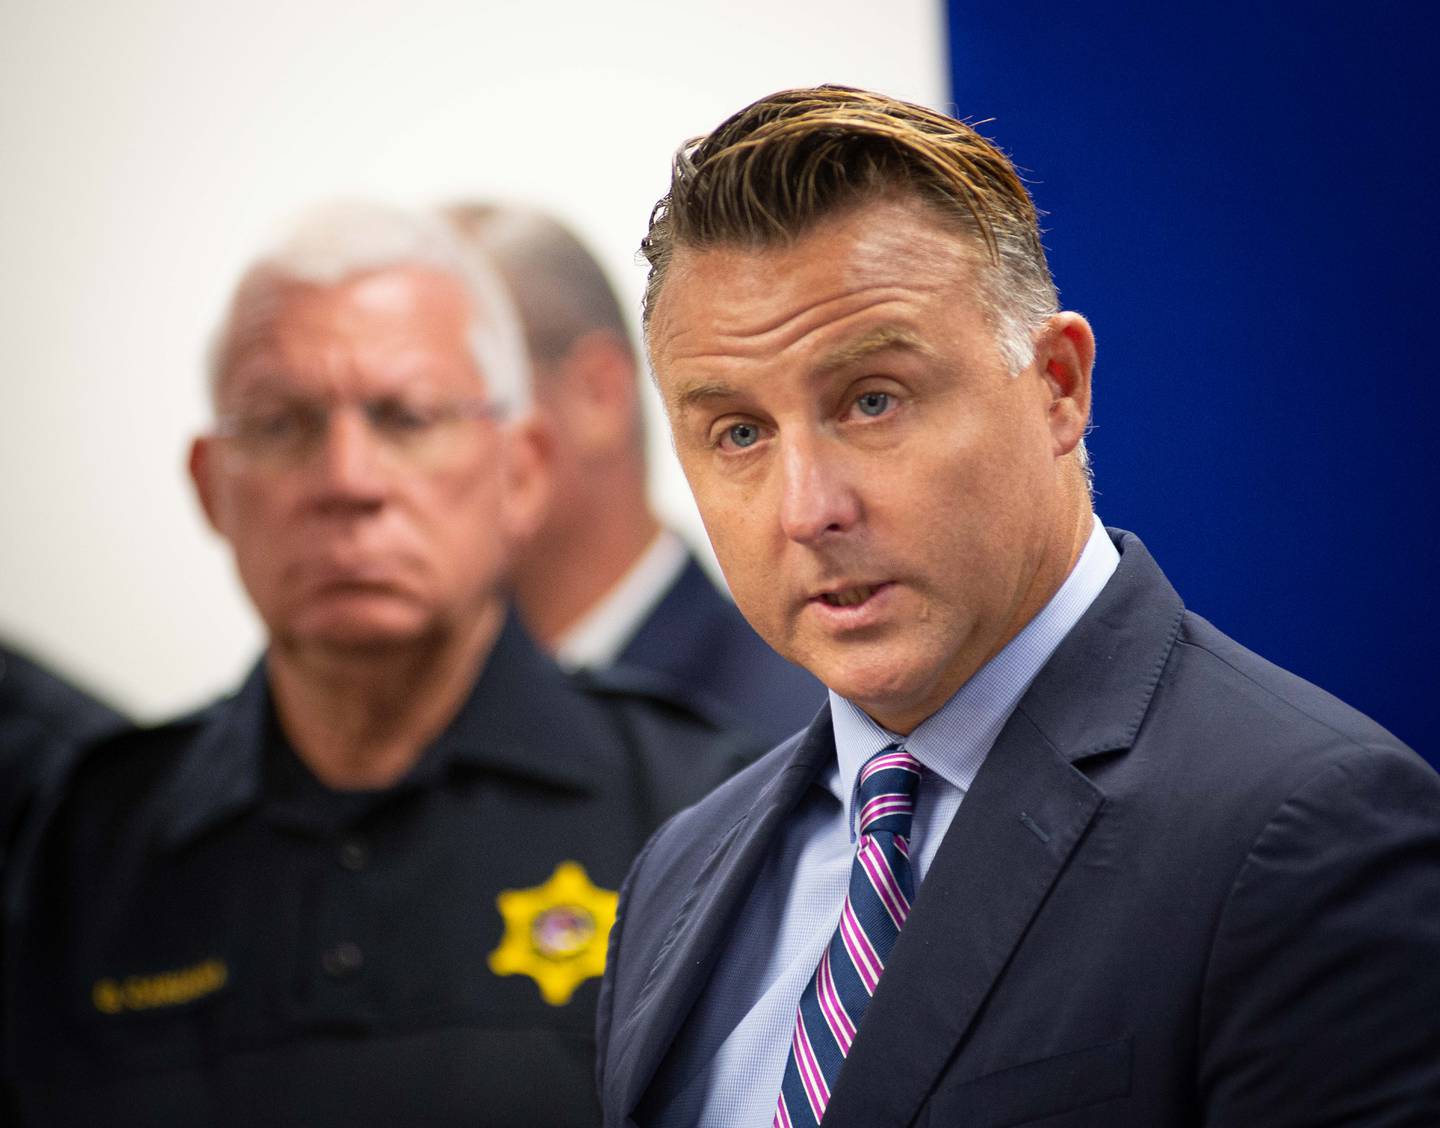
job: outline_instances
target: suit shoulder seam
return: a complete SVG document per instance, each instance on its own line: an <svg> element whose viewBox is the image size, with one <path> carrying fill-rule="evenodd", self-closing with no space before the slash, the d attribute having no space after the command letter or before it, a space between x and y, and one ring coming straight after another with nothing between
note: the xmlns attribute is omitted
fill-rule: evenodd
<svg viewBox="0 0 1440 1128"><path fill-rule="evenodd" d="M1269 699L1285 707L1297 715L1333 734L1342 741L1352 751L1377 750L1387 748L1398 750L1399 742L1367 742L1360 739L1354 734L1339 729L1329 722L1302 707L1298 703L1260 682L1250 673L1224 657L1209 646L1181 637L1177 640L1177 644L1204 654L1254 687Z"/></svg>

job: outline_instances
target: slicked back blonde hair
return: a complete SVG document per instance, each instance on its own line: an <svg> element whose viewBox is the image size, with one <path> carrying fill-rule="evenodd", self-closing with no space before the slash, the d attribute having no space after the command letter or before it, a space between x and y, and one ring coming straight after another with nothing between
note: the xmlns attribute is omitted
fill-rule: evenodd
<svg viewBox="0 0 1440 1128"><path fill-rule="evenodd" d="M941 221L975 240L980 281L978 297L995 327L997 342L1014 372L1033 359L1033 331L1058 309L1057 295L1044 254L1034 205L1009 159L970 126L925 107L852 87L825 86L777 92L741 110L706 136L688 141L674 157L670 191L655 205L641 249L650 266L644 301L644 321L647 331L676 249L739 246L759 249L794 242L826 217L882 198L912 196L926 203Z"/></svg>

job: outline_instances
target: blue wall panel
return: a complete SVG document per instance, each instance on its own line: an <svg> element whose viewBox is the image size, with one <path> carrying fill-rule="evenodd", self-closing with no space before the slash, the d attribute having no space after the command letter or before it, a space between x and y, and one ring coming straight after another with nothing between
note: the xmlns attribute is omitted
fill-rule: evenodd
<svg viewBox="0 0 1440 1128"><path fill-rule="evenodd" d="M1440 242L1433 54L1440 29L1429 5L1086 6L1019 0L953 0L949 8L955 113L982 126L1025 169L1048 228L1046 241L1064 304L1089 316L1099 338L1093 447L1101 517L1140 533L1191 607L1246 644L1362 709L1440 763L1440 664L1434 655L1440 563L1435 463L1440 454L1435 343Z"/></svg>

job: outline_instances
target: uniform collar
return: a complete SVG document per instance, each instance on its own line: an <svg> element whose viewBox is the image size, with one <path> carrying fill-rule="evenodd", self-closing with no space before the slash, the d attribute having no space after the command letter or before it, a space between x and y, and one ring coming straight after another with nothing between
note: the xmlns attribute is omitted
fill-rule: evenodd
<svg viewBox="0 0 1440 1128"><path fill-rule="evenodd" d="M422 785L444 775L448 769L486 771L564 790L587 792L600 788L623 750L607 713L578 689L529 639L512 613L508 617L468 698L450 724L420 758L410 776L394 786ZM202 714L200 731L183 752L160 797L162 841L177 848L212 827L258 805L263 796L265 754L272 708L266 666L262 657L235 695Z"/></svg>

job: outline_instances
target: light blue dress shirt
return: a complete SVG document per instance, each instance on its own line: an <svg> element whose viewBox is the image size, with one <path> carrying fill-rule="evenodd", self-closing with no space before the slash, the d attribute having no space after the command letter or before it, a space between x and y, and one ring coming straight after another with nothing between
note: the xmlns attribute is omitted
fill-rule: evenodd
<svg viewBox="0 0 1440 1128"><path fill-rule="evenodd" d="M655 1123L666 1128L753 1128L770 1125L784 1071L798 1001L835 929L847 889L856 836L853 805L858 770L869 757L894 742L908 749L926 769L919 785L910 843L915 877L919 888L952 820L996 738L1031 682L1104 586L1117 566L1118 554L1097 518L1077 564L1051 600L1005 647L906 738L886 731L854 704L830 693L837 758L785 826L744 907L738 928L696 1006L647 1105Z"/></svg>

